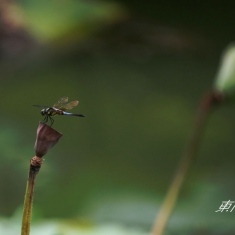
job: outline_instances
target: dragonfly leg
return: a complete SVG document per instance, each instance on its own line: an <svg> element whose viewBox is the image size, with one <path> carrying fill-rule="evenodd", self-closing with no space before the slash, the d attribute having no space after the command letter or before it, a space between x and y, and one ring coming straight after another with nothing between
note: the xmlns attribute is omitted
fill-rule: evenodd
<svg viewBox="0 0 235 235"><path fill-rule="evenodd" d="M54 122L54 119L50 116L48 116L51 122L51 125L49 126L52 126Z"/></svg>
<svg viewBox="0 0 235 235"><path fill-rule="evenodd" d="M48 119L47 115L46 114L42 122L45 123L46 123Z"/></svg>

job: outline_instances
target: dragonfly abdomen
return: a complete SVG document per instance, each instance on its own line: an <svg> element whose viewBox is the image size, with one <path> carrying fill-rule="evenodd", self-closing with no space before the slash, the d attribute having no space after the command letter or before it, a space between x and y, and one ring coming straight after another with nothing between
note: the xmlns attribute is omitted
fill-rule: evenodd
<svg viewBox="0 0 235 235"><path fill-rule="evenodd" d="M63 115L74 116L84 117L84 115L82 114L77 114L65 112L63 110Z"/></svg>

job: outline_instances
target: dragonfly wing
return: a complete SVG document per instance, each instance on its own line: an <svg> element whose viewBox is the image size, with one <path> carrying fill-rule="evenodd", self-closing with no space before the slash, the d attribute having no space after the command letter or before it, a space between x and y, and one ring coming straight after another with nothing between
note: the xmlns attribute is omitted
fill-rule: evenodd
<svg viewBox="0 0 235 235"><path fill-rule="evenodd" d="M69 103L64 105L59 108L60 110L65 111L70 110L74 107L78 105L79 101L75 100L70 102Z"/></svg>
<svg viewBox="0 0 235 235"><path fill-rule="evenodd" d="M49 108L49 106L45 106L37 105L33 105L34 107L43 108Z"/></svg>
<svg viewBox="0 0 235 235"><path fill-rule="evenodd" d="M64 97L66 96L62 97L52 106L58 109L60 109L64 104L64 103L68 102L68 97Z"/></svg>

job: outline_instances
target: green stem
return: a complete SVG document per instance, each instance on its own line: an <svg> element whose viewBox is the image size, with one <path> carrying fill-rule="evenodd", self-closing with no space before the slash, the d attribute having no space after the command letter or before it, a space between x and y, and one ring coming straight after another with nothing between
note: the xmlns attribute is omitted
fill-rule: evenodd
<svg viewBox="0 0 235 235"><path fill-rule="evenodd" d="M192 162L196 156L199 145L204 129L206 122L211 110L212 105L219 102L223 100L223 96L214 92L210 92L204 96L201 103L200 103L198 112L194 128L189 142L185 151L182 156L180 161L174 178L173 179L168 192L165 198L159 213L154 223L152 231L152 235L162 235L169 220L177 200L179 192L182 186L184 180Z"/></svg>
<svg viewBox="0 0 235 235"><path fill-rule="evenodd" d="M34 188L36 176L40 168L41 167L36 167L31 164L30 165L29 175L28 178L26 188L25 198L24 203L24 208L23 213L22 224L21 235L29 235L30 233L30 226L32 214L33 199L34 193Z"/></svg>

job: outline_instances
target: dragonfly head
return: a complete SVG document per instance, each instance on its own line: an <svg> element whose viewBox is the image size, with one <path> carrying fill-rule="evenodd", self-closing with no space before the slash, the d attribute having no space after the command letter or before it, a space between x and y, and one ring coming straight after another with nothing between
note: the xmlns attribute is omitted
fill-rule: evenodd
<svg viewBox="0 0 235 235"><path fill-rule="evenodd" d="M44 115L46 114L46 110L44 109L41 110L41 115L45 116Z"/></svg>

